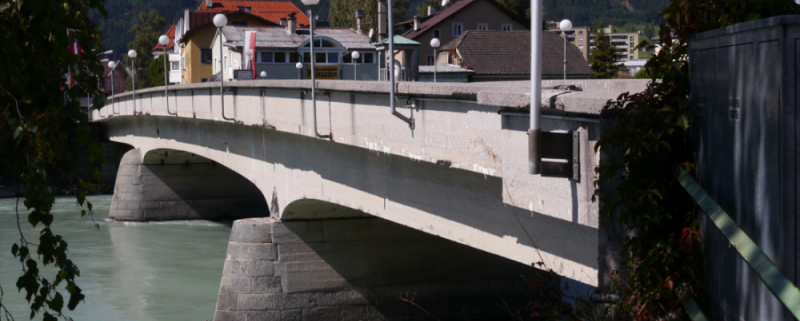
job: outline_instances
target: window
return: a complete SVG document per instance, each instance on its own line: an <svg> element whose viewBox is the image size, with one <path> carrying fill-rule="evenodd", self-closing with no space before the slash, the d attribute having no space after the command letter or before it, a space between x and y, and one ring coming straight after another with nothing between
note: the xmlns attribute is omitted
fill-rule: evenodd
<svg viewBox="0 0 800 321"><path fill-rule="evenodd" d="M175 71L180 70L179 62L171 62L171 70Z"/></svg>
<svg viewBox="0 0 800 321"><path fill-rule="evenodd" d="M440 38L440 29L435 29L434 32L434 38Z"/></svg>
<svg viewBox="0 0 800 321"><path fill-rule="evenodd" d="M207 82L208 80L208 78L201 78L201 82Z"/></svg>
<svg viewBox="0 0 800 321"><path fill-rule="evenodd" d="M427 65L434 65L434 56L432 55L427 55Z"/></svg>
<svg viewBox="0 0 800 321"><path fill-rule="evenodd" d="M289 54L289 62L292 63L296 63L300 61L300 55L297 53L293 52Z"/></svg>
<svg viewBox="0 0 800 321"><path fill-rule="evenodd" d="M630 36L630 41L634 41L634 36Z"/></svg>
<svg viewBox="0 0 800 321"><path fill-rule="evenodd" d="M584 49L584 47L585 46L581 45L580 44L579 49L583 50L581 49Z"/></svg>
<svg viewBox="0 0 800 321"><path fill-rule="evenodd" d="M461 35L463 31L463 23L453 23L452 27L453 31L453 37L457 37Z"/></svg>
<svg viewBox="0 0 800 321"><path fill-rule="evenodd" d="M584 40L584 38L579 38L579 42L583 42Z"/></svg>
<svg viewBox="0 0 800 321"><path fill-rule="evenodd" d="M285 63L286 61L286 52L275 52L274 55L274 62L277 63Z"/></svg>
<svg viewBox="0 0 800 321"><path fill-rule="evenodd" d="M274 61L272 52L262 52L260 56L260 59L259 63L273 63Z"/></svg>
<svg viewBox="0 0 800 321"><path fill-rule="evenodd" d="M328 63L338 63L339 61L339 53L337 52L329 52L328 54L327 52L327 57Z"/></svg>
<svg viewBox="0 0 800 321"><path fill-rule="evenodd" d="M578 35L583 35L583 31L578 31Z"/></svg>
<svg viewBox="0 0 800 321"><path fill-rule="evenodd" d="M366 64L374 64L373 53L365 53L363 54L362 55L363 63Z"/></svg>
<svg viewBox="0 0 800 321"><path fill-rule="evenodd" d="M502 30L505 31L512 31L512 25L510 24L502 24L501 27Z"/></svg>
<svg viewBox="0 0 800 321"><path fill-rule="evenodd" d="M351 52L342 56L342 62L345 63L353 63L352 54L352 52ZM361 61L361 57L354 62L359 63L361 62Z"/></svg>
<svg viewBox="0 0 800 321"><path fill-rule="evenodd" d="M311 63L310 52L304 52L303 55L303 61L306 63Z"/></svg>
<svg viewBox="0 0 800 321"><path fill-rule="evenodd" d="M234 20L232 23L233 26L247 26L247 21L241 20Z"/></svg>
<svg viewBox="0 0 800 321"><path fill-rule="evenodd" d="M117 76L119 75L119 71L118 70L114 70L113 72L113 76Z"/></svg>
<svg viewBox="0 0 800 321"><path fill-rule="evenodd" d="M633 54L633 50L630 50L629 53L632 54Z"/></svg>
<svg viewBox="0 0 800 321"><path fill-rule="evenodd" d="M325 63L326 61L326 53L315 53L315 59L316 63Z"/></svg>
<svg viewBox="0 0 800 321"><path fill-rule="evenodd" d="M478 23L477 26L477 30L488 30L488 23Z"/></svg>
<svg viewBox="0 0 800 321"><path fill-rule="evenodd" d="M210 64L212 61L212 53L211 49L201 49L201 63L206 64Z"/></svg>
<svg viewBox="0 0 800 321"><path fill-rule="evenodd" d="M633 59L633 56L629 56L628 60L629 59Z"/></svg>

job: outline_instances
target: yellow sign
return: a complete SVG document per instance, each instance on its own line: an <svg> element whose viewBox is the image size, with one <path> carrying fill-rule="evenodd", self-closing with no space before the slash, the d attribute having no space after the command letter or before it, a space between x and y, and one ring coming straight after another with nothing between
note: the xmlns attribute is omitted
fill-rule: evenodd
<svg viewBox="0 0 800 321"><path fill-rule="evenodd" d="M328 67L316 67L315 75L316 79L339 79L338 74L338 66L330 66ZM310 73L311 67L305 68L306 72L306 79L311 79L311 75Z"/></svg>

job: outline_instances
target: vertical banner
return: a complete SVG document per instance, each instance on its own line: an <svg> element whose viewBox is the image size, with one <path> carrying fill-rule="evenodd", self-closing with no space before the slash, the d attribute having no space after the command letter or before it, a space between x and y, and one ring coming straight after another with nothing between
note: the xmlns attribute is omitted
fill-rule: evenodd
<svg viewBox="0 0 800 321"><path fill-rule="evenodd" d="M75 55L77 55L80 60L81 56L81 49L76 39L74 42L69 45L69 53ZM68 67L69 70L68 75L68 83L69 87L75 86L76 82L74 77L75 73L71 70L71 67ZM76 30L67 28L69 29L67 29L68 36L75 32Z"/></svg>
<svg viewBox="0 0 800 321"><path fill-rule="evenodd" d="M253 79L257 79L256 68L256 62L255 64L256 56L255 46L256 44L256 31L245 31L245 46L244 50L246 63L245 64L244 69L248 69L252 70Z"/></svg>

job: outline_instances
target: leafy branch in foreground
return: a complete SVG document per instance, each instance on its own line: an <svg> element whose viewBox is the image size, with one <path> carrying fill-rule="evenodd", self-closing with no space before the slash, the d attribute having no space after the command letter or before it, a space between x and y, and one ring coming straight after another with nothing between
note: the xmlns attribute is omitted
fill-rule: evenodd
<svg viewBox="0 0 800 321"><path fill-rule="evenodd" d="M101 51L98 45L101 38L96 26L89 18L89 11L95 10L105 15L102 0L70 0L60 1L34 0L22 1L0 0L0 56L4 57L0 62L0 113L0 163L7 167L11 175L10 179L18 192L24 190L24 206L27 213L26 221L34 228L40 227L37 244L25 238L21 223L19 197L16 208L19 240L12 245L11 251L21 264L21 275L15 285L20 291L25 290L25 297L30 305L30 319L40 312L44 320L71 319L63 314L65 306L72 311L85 297L75 281L81 270L67 257L68 243L51 229L54 218L51 210L56 198L48 189L48 182L58 175L64 176L77 185L77 205L81 207L83 216L93 207L86 199L86 194L95 190L95 185L78 178L74 155L80 147L72 143L76 141L91 151L90 162L101 161L100 148L91 139L87 113L81 110L79 99L89 93L97 93L98 77L103 71L95 54ZM0 292L0 319L14 320L2 301L5 293ZM81 55L75 55L68 50L74 42L82 48ZM49 264L56 268L55 276L45 276L44 272ZM105 101L103 97L95 94L94 107L101 107ZM76 85L68 87L67 78L71 73ZM58 291L62 286L68 294L67 299ZM94 177L99 179L99 170Z"/></svg>

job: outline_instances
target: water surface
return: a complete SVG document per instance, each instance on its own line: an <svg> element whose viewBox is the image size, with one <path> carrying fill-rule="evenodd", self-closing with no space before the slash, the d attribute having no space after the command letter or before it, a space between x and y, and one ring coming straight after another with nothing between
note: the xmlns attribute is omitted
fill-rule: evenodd
<svg viewBox="0 0 800 321"><path fill-rule="evenodd" d="M54 232L63 236L69 245L68 256L82 271L77 281L87 299L74 310L65 312L76 320L212 320L231 228L230 224L208 221L180 221L157 223L130 223L106 222L111 200L111 195L91 197L94 207L94 222L88 217L81 218L74 197L59 197L53 210L55 217L52 227ZM18 292L14 284L21 273L21 264L11 255L10 247L19 237L14 208L16 199L0 199L0 284L5 292L3 302L12 312L17 320L29 320L29 307L24 298L24 292ZM38 229L34 230L27 222L26 213L21 210L21 222L26 239L34 243L38 238ZM51 270L42 270L50 279L54 274ZM40 313L35 319L41 319Z"/></svg>

